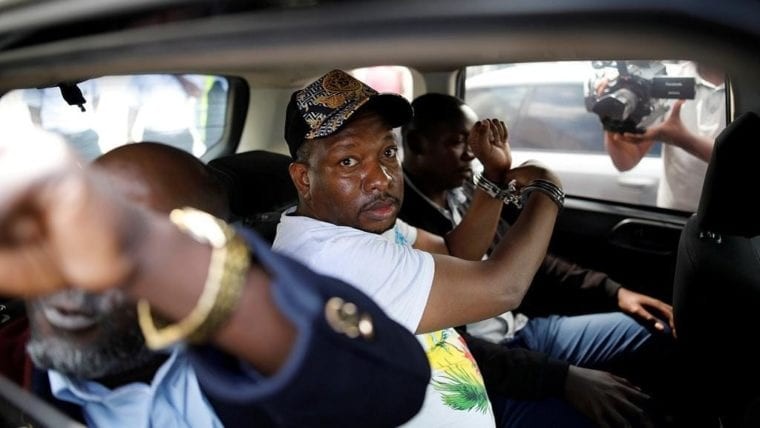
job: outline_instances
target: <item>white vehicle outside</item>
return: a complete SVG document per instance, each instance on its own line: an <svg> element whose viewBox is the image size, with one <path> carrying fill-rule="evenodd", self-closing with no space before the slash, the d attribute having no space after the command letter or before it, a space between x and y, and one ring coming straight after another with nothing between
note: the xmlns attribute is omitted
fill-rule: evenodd
<svg viewBox="0 0 760 428"><path fill-rule="evenodd" d="M465 85L465 100L480 117L495 117L505 120L509 128L513 157L516 164L528 159L538 159L559 173L568 194L634 204L654 206L662 167L659 144L632 170L621 173L614 166L604 148L602 127L597 115L586 111L584 100L584 87L596 72L590 61L574 62L558 62L528 63L478 67L468 67Z"/></svg>

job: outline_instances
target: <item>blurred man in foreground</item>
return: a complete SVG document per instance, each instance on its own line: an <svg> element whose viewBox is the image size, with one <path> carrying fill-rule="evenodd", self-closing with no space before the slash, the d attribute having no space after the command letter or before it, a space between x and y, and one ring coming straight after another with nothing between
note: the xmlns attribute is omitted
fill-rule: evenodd
<svg viewBox="0 0 760 428"><path fill-rule="evenodd" d="M314 274L293 261L272 253L257 237L195 209L174 210L169 221L165 213L178 206L195 206L223 217L227 206L204 166L189 155L165 146L144 143L123 147L100 158L95 168L83 171L62 145L36 135L32 145L0 143L0 286L0 293L34 298L28 306L33 335L28 350L39 369L33 387L66 410L92 426L115 426L128 419L138 426L286 426L349 425L396 426L413 416L421 405L430 370L415 339L389 320L362 294L340 282ZM137 312L132 302L139 300Z"/></svg>

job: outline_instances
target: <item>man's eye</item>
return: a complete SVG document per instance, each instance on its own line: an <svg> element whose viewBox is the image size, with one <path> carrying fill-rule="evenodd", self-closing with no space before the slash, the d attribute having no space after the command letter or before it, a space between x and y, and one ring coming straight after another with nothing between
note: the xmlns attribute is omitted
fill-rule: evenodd
<svg viewBox="0 0 760 428"><path fill-rule="evenodd" d="M357 163L356 159L352 158L345 158L340 161L340 165L348 167L356 165Z"/></svg>
<svg viewBox="0 0 760 428"><path fill-rule="evenodd" d="M398 152L398 148L396 147L390 147L392 148L387 148L385 152L385 156L389 158L394 158L396 157Z"/></svg>

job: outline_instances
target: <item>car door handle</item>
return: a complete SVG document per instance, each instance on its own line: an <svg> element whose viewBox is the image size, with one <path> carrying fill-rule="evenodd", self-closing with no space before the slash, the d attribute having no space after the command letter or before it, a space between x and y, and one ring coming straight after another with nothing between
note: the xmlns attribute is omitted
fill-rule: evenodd
<svg viewBox="0 0 760 428"><path fill-rule="evenodd" d="M612 228L608 237L610 244L624 249L661 256L668 256L674 254L677 248L682 228L682 226L665 222L637 219L624 219L618 223Z"/></svg>

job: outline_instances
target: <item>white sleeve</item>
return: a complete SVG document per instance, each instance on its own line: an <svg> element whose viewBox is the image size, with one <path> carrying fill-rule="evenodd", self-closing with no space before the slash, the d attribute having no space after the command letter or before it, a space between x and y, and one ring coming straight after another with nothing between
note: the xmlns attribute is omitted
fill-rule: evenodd
<svg viewBox="0 0 760 428"><path fill-rule="evenodd" d="M393 319L403 325L412 332L416 331L425 308L433 281L434 269L434 260L429 253L416 250L408 246L396 244L378 235L363 234L359 236L338 236L319 248L313 259L315 270L340 279L358 288L370 296Z"/></svg>
<svg viewBox="0 0 760 428"><path fill-rule="evenodd" d="M414 245L416 241L418 232L416 227L412 226L400 219L396 219L396 225L397 231L401 234L410 246Z"/></svg>

